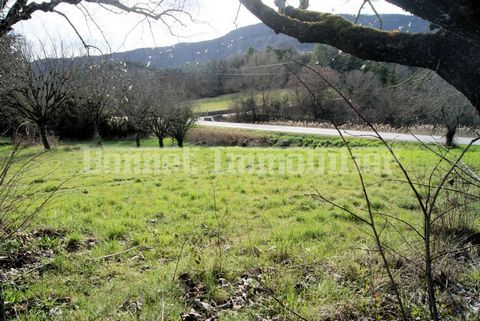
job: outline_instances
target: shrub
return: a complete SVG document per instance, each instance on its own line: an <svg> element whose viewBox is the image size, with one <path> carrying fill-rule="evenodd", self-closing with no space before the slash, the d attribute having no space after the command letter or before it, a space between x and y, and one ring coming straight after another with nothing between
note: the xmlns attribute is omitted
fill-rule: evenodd
<svg viewBox="0 0 480 321"><path fill-rule="evenodd" d="M233 130L227 130L211 128L194 128L188 135L187 140L192 144L206 146L248 146L252 147L259 146L271 146L271 140L268 136L250 132L249 131Z"/></svg>
<svg viewBox="0 0 480 321"><path fill-rule="evenodd" d="M28 227L51 198L58 189L58 186L46 188L47 195L35 190L35 185L45 182L45 178L32 178L27 176L38 156L39 155L30 156L25 158L20 157L21 147L19 144L15 144L7 154L2 158L0 158L0 218L0 247L7 241L12 239L15 235Z"/></svg>

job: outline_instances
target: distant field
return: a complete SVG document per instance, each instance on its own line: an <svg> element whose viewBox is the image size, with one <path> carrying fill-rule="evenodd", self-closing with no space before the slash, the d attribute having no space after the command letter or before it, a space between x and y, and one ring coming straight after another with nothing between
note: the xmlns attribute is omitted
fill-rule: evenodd
<svg viewBox="0 0 480 321"><path fill-rule="evenodd" d="M198 105L197 112L212 112L226 110L231 109L233 103L235 99L244 96L240 92L235 94L230 94L212 98L199 99L194 102ZM281 89L279 90L272 90L271 93L277 95L285 94L288 93L288 90Z"/></svg>
<svg viewBox="0 0 480 321"><path fill-rule="evenodd" d="M358 182L344 147L292 148L189 147L184 149L131 148L133 142L106 142L104 149L90 149L85 144L68 144L40 157L29 177L38 190L46 193L69 178L32 229L48 229L52 231L34 239L32 245L9 244L8 251L51 251L39 261L40 266L22 278L22 287L6 286L3 291L10 308L15 307L21 320L178 320L180 314L190 310L193 301L186 299L184 283L178 276L202 284L201 296L206 300L221 302L236 295L236 285L244 273L260 273L265 283L281 301L311 320L345 317L346 321L353 312L368 315L380 308L371 279L378 281L378 288L385 284L377 261L365 250L373 246L362 225L340 211L312 197L315 188L345 207L356 210L365 208ZM406 187L394 181L402 177L383 148L366 141L366 147L353 149L367 173L366 177L372 196L372 204L376 210L394 213L417 226L416 205ZM254 315L283 317L292 321L292 316L263 291L247 293L254 304L219 312L219 320L255 320ZM402 144L395 148L408 168L419 177L435 164L430 154L414 145ZM480 157L477 149L466 157L468 164L480 165ZM387 226L382 232L388 235L392 230ZM147 146L155 146L155 140L148 140ZM220 276L228 286L219 286ZM402 244L403 240L393 238L392 242ZM32 153L40 149L31 147L27 152Z"/></svg>
<svg viewBox="0 0 480 321"><path fill-rule="evenodd" d="M208 98L196 100L197 107L197 112L212 112L217 111L226 110L230 109L233 102L235 98L240 97L240 94L229 94L231 95L226 95L212 98Z"/></svg>

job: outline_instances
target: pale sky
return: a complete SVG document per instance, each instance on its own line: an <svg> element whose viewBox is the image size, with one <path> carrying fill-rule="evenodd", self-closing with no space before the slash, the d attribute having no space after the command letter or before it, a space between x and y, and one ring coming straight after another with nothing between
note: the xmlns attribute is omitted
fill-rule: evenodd
<svg viewBox="0 0 480 321"><path fill-rule="evenodd" d="M168 46L181 42L194 42L217 38L236 28L234 22L238 6L238 0L193 0L189 10L200 23L188 23L187 29L178 26L174 28L176 36L171 35L166 27L160 22L154 22L151 30L147 22L139 23L143 17L132 14L114 14L94 4L85 4L97 26L85 17L78 8L64 3L56 8L67 15L87 42L100 48L105 52L125 51L138 48ZM29 41L46 43L60 39L73 47L80 47L81 43L71 27L64 18L54 13L36 13L30 21L19 23L15 28L16 32L23 34ZM357 13L362 0L310 0L311 5L310 9L324 12L345 13ZM237 23L239 27L261 22L242 7ZM377 10L382 13L406 13L402 10L382 0L374 1ZM374 14L367 5L362 13ZM298 0L289 0L290 5L298 6ZM263 0L267 4L273 6L273 0ZM99 26L108 42L103 39L102 33L97 30Z"/></svg>

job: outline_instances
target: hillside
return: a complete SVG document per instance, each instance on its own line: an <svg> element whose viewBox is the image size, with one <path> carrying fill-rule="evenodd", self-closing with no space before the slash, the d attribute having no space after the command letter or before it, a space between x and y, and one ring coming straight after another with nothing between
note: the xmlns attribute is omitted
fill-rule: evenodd
<svg viewBox="0 0 480 321"><path fill-rule="evenodd" d="M205 62L212 60L224 59L239 54L244 53L251 47L258 49L263 49L269 46L280 48L292 47L300 52L307 52L313 49L314 44L303 44L293 38L281 34L277 34L269 28L263 24L257 24L237 29L231 32L222 37L211 40L193 43L181 43L173 46L154 48L143 48L130 51L115 53L111 56L117 60L134 62L143 65L157 68L168 67L174 67L187 64L195 64ZM383 15L382 17L385 30L400 30L403 32L429 32L428 23L414 16L400 15ZM379 25L376 17L364 15L359 20L359 24L376 27ZM348 15L342 15L353 22L356 16Z"/></svg>

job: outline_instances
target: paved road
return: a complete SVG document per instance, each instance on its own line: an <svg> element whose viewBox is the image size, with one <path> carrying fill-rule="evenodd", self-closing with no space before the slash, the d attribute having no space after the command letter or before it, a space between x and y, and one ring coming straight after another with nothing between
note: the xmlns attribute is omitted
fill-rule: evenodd
<svg viewBox="0 0 480 321"><path fill-rule="evenodd" d="M241 123L206 121L202 118L197 121L198 125L204 126L226 128L244 129L274 132L302 134L325 136L334 136L338 137L339 133L334 129L303 127L290 126L268 125ZM440 136L420 135L403 134L386 132L381 132L382 137L386 140L393 141L415 142L419 140L424 143L440 143L444 141L444 138ZM345 135L351 137L374 138L374 132L351 130L341 130ZM463 137L455 137L455 143L460 144L469 144L472 139ZM480 141L476 141L475 145L480 145Z"/></svg>

